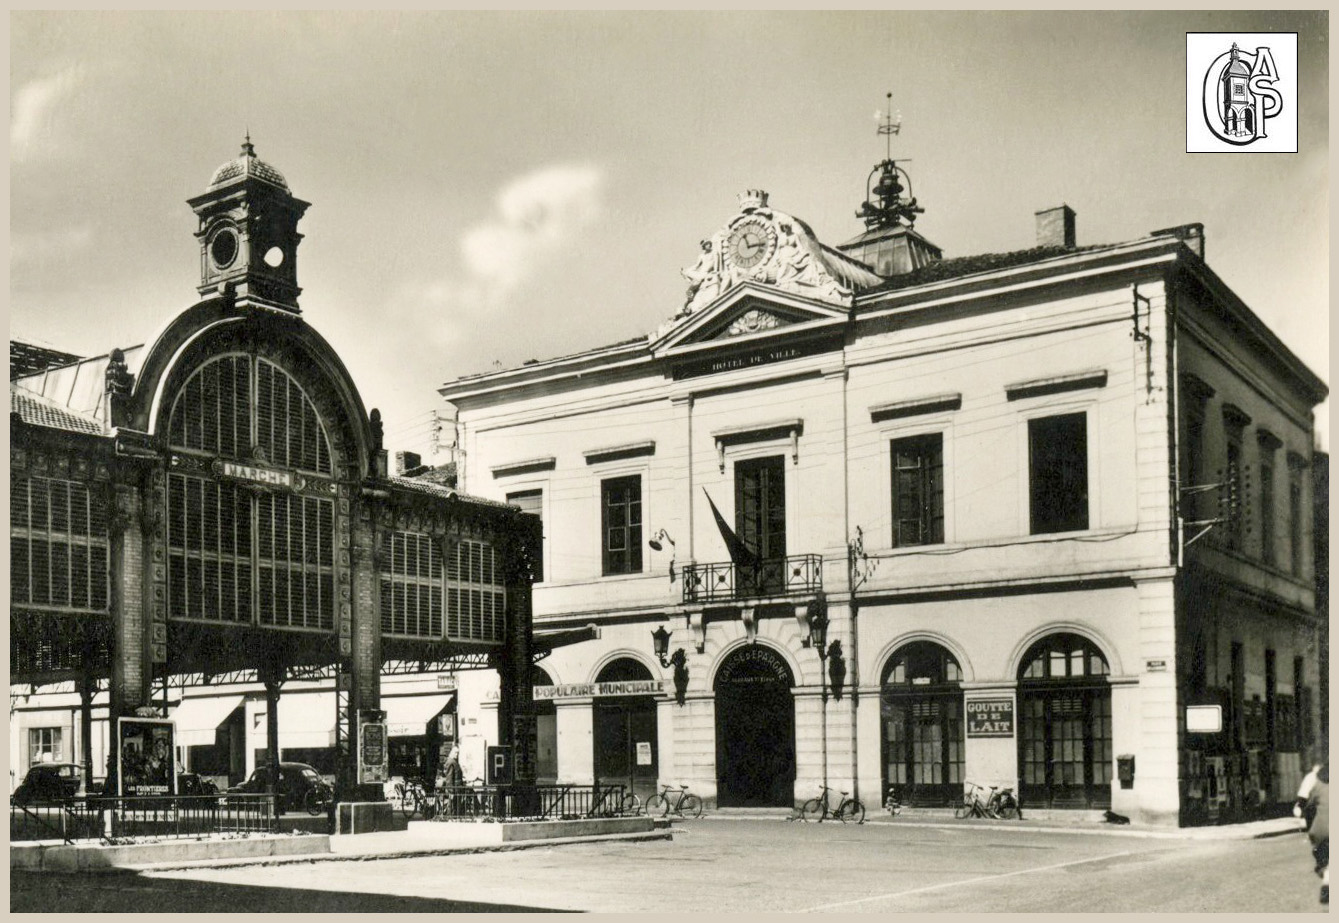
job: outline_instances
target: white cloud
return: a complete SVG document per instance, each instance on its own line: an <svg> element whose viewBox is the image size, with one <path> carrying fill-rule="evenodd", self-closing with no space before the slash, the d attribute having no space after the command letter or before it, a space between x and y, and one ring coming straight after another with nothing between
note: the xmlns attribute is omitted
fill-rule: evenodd
<svg viewBox="0 0 1339 923"><path fill-rule="evenodd" d="M84 81L83 69L76 64L49 76L28 81L13 94L11 114L11 160L18 161L25 159L50 131L52 121L58 105L75 91Z"/></svg>
<svg viewBox="0 0 1339 923"><path fill-rule="evenodd" d="M494 213L464 232L460 239L460 263L456 271L419 287L416 294L430 307L488 311L500 306L518 287L548 266L553 259L579 240L581 234L600 214L603 179L600 169L588 165L553 165L517 177L501 188L495 198Z"/></svg>

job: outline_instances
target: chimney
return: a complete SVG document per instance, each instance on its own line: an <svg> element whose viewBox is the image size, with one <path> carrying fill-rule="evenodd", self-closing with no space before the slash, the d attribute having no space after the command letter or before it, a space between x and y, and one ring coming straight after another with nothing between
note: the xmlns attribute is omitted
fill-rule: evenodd
<svg viewBox="0 0 1339 923"><path fill-rule="evenodd" d="M1202 223L1192 223L1183 225L1152 231L1152 236L1161 236L1168 235L1176 237L1201 259L1204 259L1204 231Z"/></svg>
<svg viewBox="0 0 1339 923"><path fill-rule="evenodd" d="M1077 214L1065 204L1060 206L1036 212L1036 247L1062 247L1072 250L1076 245L1075 219Z"/></svg>
<svg viewBox="0 0 1339 923"><path fill-rule="evenodd" d="M401 476L405 476L407 472L421 467L421 457L418 453L406 451L397 451L395 454L395 470L397 475Z"/></svg>

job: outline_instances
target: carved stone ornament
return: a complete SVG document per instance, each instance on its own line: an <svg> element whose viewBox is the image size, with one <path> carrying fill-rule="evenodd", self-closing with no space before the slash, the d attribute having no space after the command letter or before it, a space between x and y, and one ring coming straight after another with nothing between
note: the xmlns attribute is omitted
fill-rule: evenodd
<svg viewBox="0 0 1339 923"><path fill-rule="evenodd" d="M711 237L700 242L701 251L696 264L681 271L689 283L684 308L679 317L686 316L711 303L739 282L749 281L769 285L808 297L850 306L852 293L824 266L820 244L800 221L765 207L753 207L738 215Z"/></svg>
<svg viewBox="0 0 1339 923"><path fill-rule="evenodd" d="M756 309L753 309L743 314L730 324L724 335L730 337L754 333L777 328L786 322L774 314Z"/></svg>

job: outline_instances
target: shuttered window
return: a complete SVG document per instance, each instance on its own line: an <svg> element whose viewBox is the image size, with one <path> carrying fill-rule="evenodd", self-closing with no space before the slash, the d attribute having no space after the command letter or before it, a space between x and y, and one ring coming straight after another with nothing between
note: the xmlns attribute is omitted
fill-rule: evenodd
<svg viewBox="0 0 1339 923"><path fill-rule="evenodd" d="M69 480L11 475L11 593L12 603L79 611L106 612L109 606L108 517L107 501L81 483Z"/></svg>
<svg viewBox="0 0 1339 923"><path fill-rule="evenodd" d="M442 638L443 592L441 559L430 535L414 532L397 531L390 534L386 566L381 573L381 626L384 634L432 638Z"/></svg>
<svg viewBox="0 0 1339 923"><path fill-rule="evenodd" d="M167 504L168 598L170 618L327 630L334 628L335 596L335 501L323 496L307 496L199 475L174 472L169 475ZM327 432L311 400L294 379L272 361L232 353L210 360L193 373L174 400L168 428L171 448L259 465L331 476L333 467Z"/></svg>
<svg viewBox="0 0 1339 923"><path fill-rule="evenodd" d="M501 570L494 548L487 543L470 540L461 540L448 546L446 559L447 613L447 636L452 639L498 642L504 640L505 620L505 592Z"/></svg>

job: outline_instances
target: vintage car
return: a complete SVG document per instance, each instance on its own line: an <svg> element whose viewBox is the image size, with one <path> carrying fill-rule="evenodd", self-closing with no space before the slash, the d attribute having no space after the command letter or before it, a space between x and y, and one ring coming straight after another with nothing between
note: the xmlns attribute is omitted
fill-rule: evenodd
<svg viewBox="0 0 1339 923"><path fill-rule="evenodd" d="M59 762L38 763L31 767L11 797L16 805L58 802L84 794L83 767L75 763Z"/></svg>
<svg viewBox="0 0 1339 923"><path fill-rule="evenodd" d="M319 791L326 788L324 781L316 769L308 764L293 762L280 762L279 811L297 811L303 809L308 791ZM256 768L246 782L227 788L227 794L265 794L269 768L267 764Z"/></svg>

